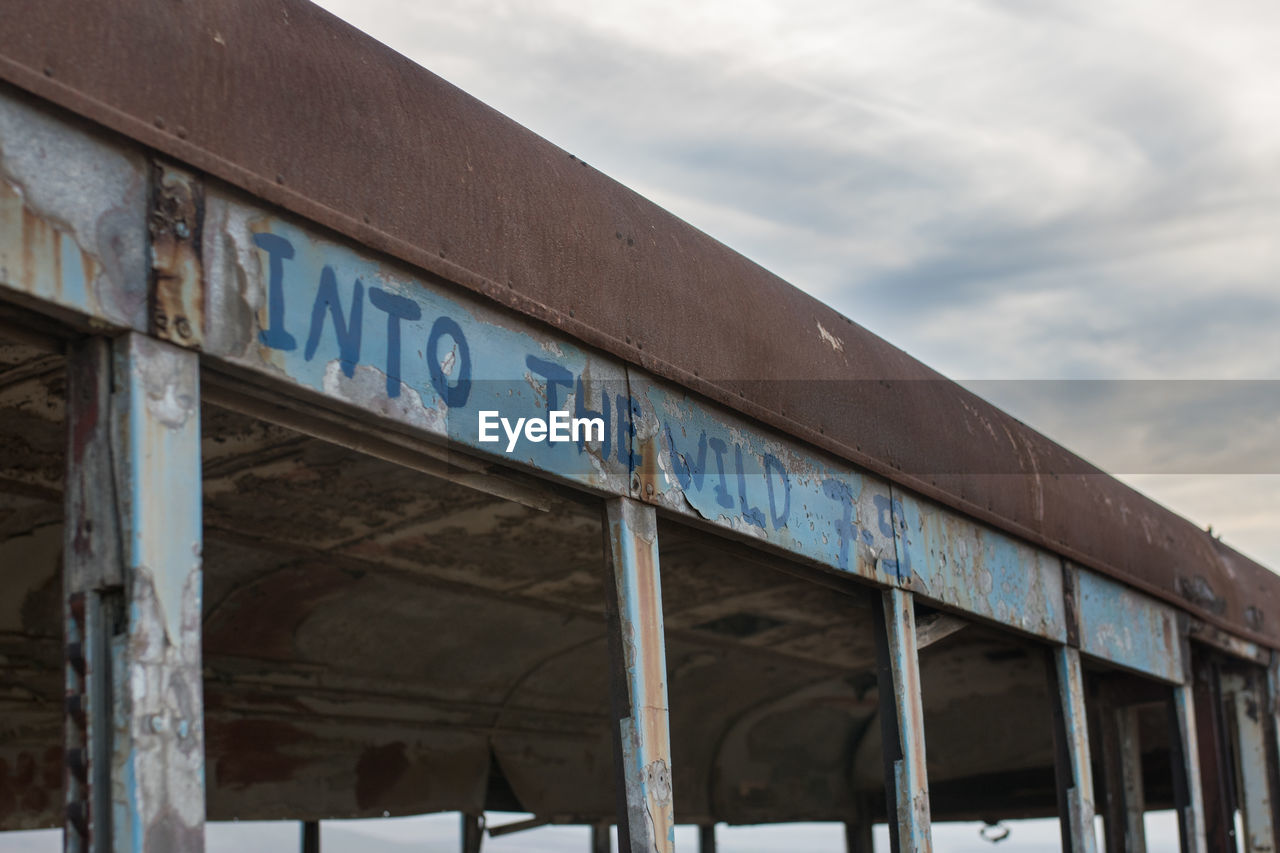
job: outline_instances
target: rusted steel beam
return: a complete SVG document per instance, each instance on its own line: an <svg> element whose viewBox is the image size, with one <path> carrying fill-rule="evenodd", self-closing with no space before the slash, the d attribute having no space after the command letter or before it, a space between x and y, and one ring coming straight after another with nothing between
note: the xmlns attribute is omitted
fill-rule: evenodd
<svg viewBox="0 0 1280 853"><path fill-rule="evenodd" d="M1175 807L1178 817L1181 853L1207 853L1205 833L1204 804L1202 789L1193 688L1188 677L1188 683L1173 687L1168 703L1170 739L1170 761L1173 779ZM1190 653L1184 649L1184 657L1190 670Z"/></svg>
<svg viewBox="0 0 1280 853"><path fill-rule="evenodd" d="M617 778L619 850L631 853L666 853L673 850L675 822L672 791L665 653L656 518L654 508L627 498L615 498L605 502L604 525L606 563L606 612L608 624Z"/></svg>
<svg viewBox="0 0 1280 853"><path fill-rule="evenodd" d="M1095 810L1083 681L1079 651L1069 645L1051 648L1046 659L1054 721L1055 761L1059 806L1059 817L1064 851L1068 853L1096 853L1097 846L1094 825Z"/></svg>
<svg viewBox="0 0 1280 853"><path fill-rule="evenodd" d="M876 617L877 669L881 708L880 712L885 774L886 802L892 853L926 853L932 849L922 701L919 676L913 596L902 589L893 588L882 592L882 607L872 609Z"/></svg>
<svg viewBox="0 0 1280 853"><path fill-rule="evenodd" d="M1250 667L1222 673L1221 685L1236 764L1235 768L1239 805L1242 815L1244 853L1273 853L1277 847L1276 822L1275 818L1276 802L1274 741L1269 731L1272 727L1266 713L1266 703L1262 691L1262 670Z"/></svg>
<svg viewBox="0 0 1280 853"><path fill-rule="evenodd" d="M115 340L78 342L70 351L66 580L68 605L68 813L68 850L195 853L204 849L204 764L201 671L201 515L198 369L195 354L131 333Z"/></svg>

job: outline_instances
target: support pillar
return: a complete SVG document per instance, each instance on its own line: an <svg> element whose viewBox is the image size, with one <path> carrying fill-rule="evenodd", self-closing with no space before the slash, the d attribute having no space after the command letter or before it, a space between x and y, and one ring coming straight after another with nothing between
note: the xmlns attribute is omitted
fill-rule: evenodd
<svg viewBox="0 0 1280 853"><path fill-rule="evenodd" d="M484 815L480 814L461 813L461 830L460 835L462 853L480 853L485 830Z"/></svg>
<svg viewBox="0 0 1280 853"><path fill-rule="evenodd" d="M69 346L67 405L68 436L64 573L66 629L66 703L67 819L63 845L69 853L199 853L204 847L204 756L201 654L201 490L198 367L195 353L131 333L115 339L86 338Z"/></svg>
<svg viewBox="0 0 1280 853"><path fill-rule="evenodd" d="M1144 818L1145 807L1137 708L1104 701L1099 709L1098 719L1102 727L1103 761L1105 772L1105 807L1106 853L1146 853Z"/></svg>
<svg viewBox="0 0 1280 853"><path fill-rule="evenodd" d="M1263 711L1267 706L1262 689L1262 673L1260 669L1255 672L1229 672L1222 675L1222 689L1233 737L1233 753L1236 757L1236 776L1242 820L1244 853L1270 853L1277 850L1275 781L1276 759L1274 753L1272 725Z"/></svg>
<svg viewBox="0 0 1280 853"><path fill-rule="evenodd" d="M610 824L606 822L601 822L591 825L591 853L612 853L612 844L610 828Z"/></svg>
<svg viewBox="0 0 1280 853"><path fill-rule="evenodd" d="M1094 823L1095 814L1094 795L1082 671L1078 649L1070 646L1057 646L1050 651L1047 665L1054 721L1055 760L1061 833L1064 853L1097 853L1097 844Z"/></svg>
<svg viewBox="0 0 1280 853"><path fill-rule="evenodd" d="M699 853L716 853L717 848L715 824L705 824L699 826Z"/></svg>
<svg viewBox="0 0 1280 853"><path fill-rule="evenodd" d="M913 597L909 592L893 587L882 593L882 608L876 608L877 663L882 741L885 767L886 801L892 853L927 853L931 851L929 796L926 770L922 696L920 687Z"/></svg>
<svg viewBox="0 0 1280 853"><path fill-rule="evenodd" d="M606 567L606 611L608 626L618 804L619 853L667 853L674 850L675 823L672 792L665 654L656 519L654 508L626 497L606 500L604 518Z"/></svg>
<svg viewBox="0 0 1280 853"><path fill-rule="evenodd" d="M1211 851L1233 851L1237 849L1234 816L1236 798L1220 684L1219 660L1211 653L1205 653L1197 647L1193 662L1192 703L1188 705L1188 718L1194 722L1203 801L1203 823L1206 848Z"/></svg>
<svg viewBox="0 0 1280 853"><path fill-rule="evenodd" d="M1173 687L1169 705L1171 760L1176 812L1178 816L1181 853L1207 853L1204 812L1195 705L1192 686L1188 683Z"/></svg>
<svg viewBox="0 0 1280 853"><path fill-rule="evenodd" d="M301 853L320 853L320 825L318 821L304 821L300 823L301 834Z"/></svg>

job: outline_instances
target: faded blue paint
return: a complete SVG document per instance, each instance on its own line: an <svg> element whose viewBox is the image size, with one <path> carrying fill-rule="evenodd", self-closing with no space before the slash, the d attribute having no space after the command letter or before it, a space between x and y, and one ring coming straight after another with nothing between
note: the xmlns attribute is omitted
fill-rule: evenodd
<svg viewBox="0 0 1280 853"><path fill-rule="evenodd" d="M1270 725L1262 688L1262 668L1251 667L1248 673L1224 673L1222 677L1222 691L1234 724L1227 727L1232 737L1240 784L1240 804L1244 834L1244 853L1273 853L1277 840L1276 829L1273 823L1273 796L1268 765L1268 729Z"/></svg>
<svg viewBox="0 0 1280 853"><path fill-rule="evenodd" d="M1053 641L1065 641L1066 631L1060 560L1055 556L924 500L901 492L895 507L898 548L911 572L908 583L920 595Z"/></svg>
<svg viewBox="0 0 1280 853"><path fill-rule="evenodd" d="M1081 567L1078 571L1078 589L1081 652L1171 683L1182 683L1184 676L1180 636L1174 610L1127 586Z"/></svg>
<svg viewBox="0 0 1280 853"><path fill-rule="evenodd" d="M899 568L892 526L892 501L889 484L816 452L802 452L796 443L772 435L731 412L715 409L675 387L632 374L630 384L640 409L636 420L636 445L642 461L636 470L646 490L645 498L681 514L697 517L738 533L767 542L799 556L885 584L898 582Z"/></svg>
<svg viewBox="0 0 1280 853"><path fill-rule="evenodd" d="M238 235L248 250L243 266L259 296L255 343L246 353L248 362L285 373L293 381L331 397L374 410L458 444L583 485L624 484L628 481L632 402L627 398L624 369L565 341L538 332L486 306L468 304L334 242L313 236L285 220L252 212L243 219L252 233ZM520 418L544 418L552 410L568 411L574 416L598 415L608 422L604 441L579 442L531 441L523 437L508 456L505 435L496 443L479 441L479 412L496 411L513 423Z"/></svg>
<svg viewBox="0 0 1280 853"><path fill-rule="evenodd" d="M1207 845L1204 816L1204 804L1201 783L1197 729L1193 688L1190 682L1173 686L1173 698L1177 731L1170 735L1180 740L1184 775L1188 785L1190 802L1179 816L1179 828L1184 847L1190 853L1207 853Z"/></svg>
<svg viewBox="0 0 1280 853"><path fill-rule="evenodd" d="M25 101L0 93L0 293L9 289L94 319L109 328L145 330L147 322L146 211L146 163L137 152L112 144Z"/></svg>
<svg viewBox="0 0 1280 853"><path fill-rule="evenodd" d="M892 588L882 593L890 668L902 757L894 762L893 771L894 778L898 849L903 852L926 853L931 850L931 826L922 695L919 674L918 652L913 595L900 588Z"/></svg>
<svg viewBox="0 0 1280 853"><path fill-rule="evenodd" d="M1065 726L1065 735L1072 782L1066 794L1068 813L1059 817L1069 822L1072 850L1066 853L1097 853L1097 840L1095 832L1095 801L1082 669L1078 650L1068 646L1060 646L1053 650L1058 683L1058 701L1061 707Z"/></svg>
<svg viewBox="0 0 1280 853"><path fill-rule="evenodd" d="M132 333L113 340L112 438L120 505L125 581L123 589L127 628L112 645L112 802L114 850L142 853L158 824L174 839L174 853L196 853L203 849L204 790L203 712L201 694L201 590L202 510L198 368L196 353Z"/></svg>
<svg viewBox="0 0 1280 853"><path fill-rule="evenodd" d="M632 850L672 851L674 847L674 800L672 789L666 665L656 515L653 507L625 498L609 500L606 514L611 573L616 592L619 620L616 646L622 658L613 662L613 669L624 677L627 707L621 710L618 731L623 759L625 796Z"/></svg>

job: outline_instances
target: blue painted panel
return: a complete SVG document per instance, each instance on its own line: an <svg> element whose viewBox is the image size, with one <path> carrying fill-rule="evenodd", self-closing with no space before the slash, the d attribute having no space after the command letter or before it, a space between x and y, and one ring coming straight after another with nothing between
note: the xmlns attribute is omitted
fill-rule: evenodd
<svg viewBox="0 0 1280 853"><path fill-rule="evenodd" d="M803 452L796 442L775 437L741 417L696 400L677 387L632 375L631 390L637 403L635 463L645 498L681 514L700 518L736 533L767 542L800 557L886 584L898 583L899 569L892 525L894 514L888 483L814 452Z"/></svg>
<svg viewBox="0 0 1280 853"><path fill-rule="evenodd" d="M147 322L146 209L146 166L139 154L108 143L25 102L0 94L0 293L7 289L95 319L109 328L145 330Z"/></svg>
<svg viewBox="0 0 1280 853"><path fill-rule="evenodd" d="M1183 677L1180 641L1175 613L1172 609L1129 587L1091 571L1078 569L1081 652L1172 683L1182 683Z"/></svg>
<svg viewBox="0 0 1280 853"><path fill-rule="evenodd" d="M423 280L399 266L383 263L267 213L214 196L209 202L205 239L219 245L208 262L211 314L216 317L238 308L247 321L236 328L211 329L205 348L223 352L243 364L281 374L304 387L451 442L584 485L624 493L628 482L632 405L627 396L624 369L536 326L473 300L454 297L447 286ZM597 432L574 441L534 440L523 434L513 446L497 418L506 418L513 428L522 418L544 420L553 409L602 421ZM481 441L480 412L497 412L491 441Z"/></svg>
<svg viewBox="0 0 1280 853"><path fill-rule="evenodd" d="M908 585L919 595L1057 642L1065 641L1066 629L1060 561L1057 557L924 500L903 494L897 504L901 513L899 550L911 572Z"/></svg>

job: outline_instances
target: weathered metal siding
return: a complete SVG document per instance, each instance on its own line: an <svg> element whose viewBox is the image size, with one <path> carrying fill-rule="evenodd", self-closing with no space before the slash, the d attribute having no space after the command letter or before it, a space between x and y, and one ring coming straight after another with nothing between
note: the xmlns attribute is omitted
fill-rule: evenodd
<svg viewBox="0 0 1280 853"><path fill-rule="evenodd" d="M656 515L653 508L627 498L609 500L605 507L606 601L610 637L611 677L614 700L614 732L617 754L617 788L620 848L636 853L673 853L675 846L675 820L667 693L667 677Z"/></svg>
<svg viewBox="0 0 1280 853"><path fill-rule="evenodd" d="M895 490L895 512L901 521L895 525L901 562L910 570L910 585L921 598L939 602L1049 640L1061 642L1067 637L1061 562L1053 555L977 523L936 504Z"/></svg>
<svg viewBox="0 0 1280 853"><path fill-rule="evenodd" d="M145 211L147 185L145 163L138 152L109 142L82 123L59 118L2 87L0 91L0 293L6 291L68 309L101 325L145 330L147 302Z"/></svg>
<svg viewBox="0 0 1280 853"><path fill-rule="evenodd" d="M177 5L156 0L123 0L86 7L71 0L23 0L0 7L0 77L269 201L558 328L578 339L969 515L1152 593L1255 640L1274 643L1280 627L1280 584L1264 569L706 236L304 0L219 1Z"/></svg>
<svg viewBox="0 0 1280 853"><path fill-rule="evenodd" d="M547 473L595 490L621 494L629 491L631 408L623 366L463 294L452 295L450 286L375 259L299 227L291 220L242 203L210 189L204 219L205 270L210 322L205 332L204 351L271 377L283 377L294 385L412 431ZM542 415L556 408L605 420L603 440L562 443L518 441L519 453L505 454L508 439L500 427L497 443L480 442L478 416L481 411L499 412L511 420Z"/></svg>
<svg viewBox="0 0 1280 853"><path fill-rule="evenodd" d="M1184 663L1182 659L1182 637L1178 628L1176 611L1131 588L1091 571L1080 569L1077 573L1077 588L1081 652L1171 683L1181 683L1184 679Z"/></svg>

